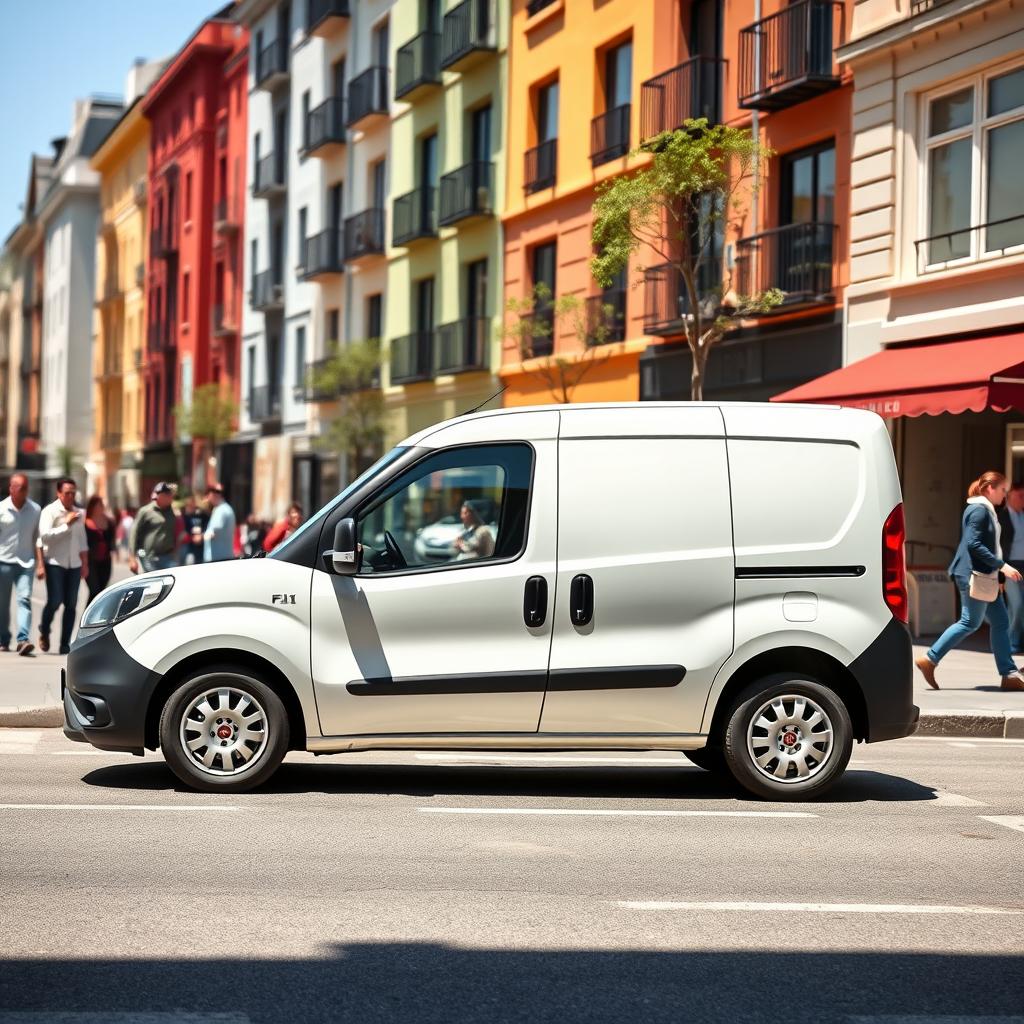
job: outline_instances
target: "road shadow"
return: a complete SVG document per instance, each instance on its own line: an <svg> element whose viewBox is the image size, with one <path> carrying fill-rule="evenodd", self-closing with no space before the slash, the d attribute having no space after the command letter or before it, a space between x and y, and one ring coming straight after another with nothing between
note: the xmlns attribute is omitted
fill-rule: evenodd
<svg viewBox="0 0 1024 1024"><path fill-rule="evenodd" d="M734 1024L856 1022L937 1017L946 1023L983 1017L1018 1022L1024 1003L1024 957L890 952L802 953L798 952L486 949L464 949L441 943L335 943L318 959L276 959L271 949L262 957L203 959L23 959L0 961L0 1021L41 1019L29 1014L60 1013L59 1020L140 1020L147 1014L171 1013L160 1020L223 1021L233 1024L320 1024L413 1021L419 1024L476 1024L498 1022L617 1024L701 1021Z"/></svg>
<svg viewBox="0 0 1024 1024"><path fill-rule="evenodd" d="M488 766L463 763L458 766L369 764L348 762L322 763L293 763L285 762L271 780L252 795L304 793L347 795L399 795L417 797L462 796L586 799L707 800L759 801L728 778L693 767L587 766ZM848 769L840 781L818 803L838 804L871 801L900 803L936 800L937 790L906 778L874 770ZM169 791L188 792L162 761L145 763L123 763L94 769L83 776L83 782L94 787L156 792Z"/></svg>

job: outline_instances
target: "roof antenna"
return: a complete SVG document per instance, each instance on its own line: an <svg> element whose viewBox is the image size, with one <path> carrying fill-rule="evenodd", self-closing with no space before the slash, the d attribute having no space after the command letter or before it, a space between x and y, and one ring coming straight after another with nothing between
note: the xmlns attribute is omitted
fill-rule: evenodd
<svg viewBox="0 0 1024 1024"><path fill-rule="evenodd" d="M496 398L503 394L508 388L508 384L503 384L500 389L488 398L476 406L457 415L460 416L458 417L469 415L477 412Z"/></svg>

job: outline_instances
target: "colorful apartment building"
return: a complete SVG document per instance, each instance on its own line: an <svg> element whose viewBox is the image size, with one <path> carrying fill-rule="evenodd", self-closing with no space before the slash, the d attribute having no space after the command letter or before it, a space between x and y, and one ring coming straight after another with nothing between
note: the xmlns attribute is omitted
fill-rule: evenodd
<svg viewBox="0 0 1024 1024"><path fill-rule="evenodd" d="M142 103L142 112L150 123L148 171L148 243L146 284L147 328L143 374L145 394L145 439L141 475L143 492L159 479L179 479L184 487L202 489L208 480L219 476L218 455L204 438L191 438L175 420L175 406L189 407L195 389L209 383L218 384L224 397L236 400L239 362L238 340L242 295L241 255L242 195L246 173L246 144L248 32L229 18L230 5L198 28L152 85Z"/></svg>

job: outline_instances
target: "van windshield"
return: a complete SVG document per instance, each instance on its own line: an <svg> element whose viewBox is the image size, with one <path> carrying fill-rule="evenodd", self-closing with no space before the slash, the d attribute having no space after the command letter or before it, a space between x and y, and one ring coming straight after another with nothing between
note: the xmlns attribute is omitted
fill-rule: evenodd
<svg viewBox="0 0 1024 1024"><path fill-rule="evenodd" d="M384 455L348 485L333 499L272 550L268 557L283 557L289 547L312 530L318 531L323 521L336 506L361 487L374 476L409 449L402 447L396 447Z"/></svg>

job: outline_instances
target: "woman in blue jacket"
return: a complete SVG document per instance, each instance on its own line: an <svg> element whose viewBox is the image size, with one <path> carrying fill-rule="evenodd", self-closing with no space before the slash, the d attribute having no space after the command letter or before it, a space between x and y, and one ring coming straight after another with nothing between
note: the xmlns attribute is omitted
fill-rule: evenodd
<svg viewBox="0 0 1024 1024"><path fill-rule="evenodd" d="M1000 544L1000 528L995 509L1005 500L1009 484L1003 474L990 470L971 485L962 519L961 540L948 571L960 593L963 610L959 621L948 627L926 654L915 661L930 687L939 689L935 676L935 667L945 655L978 629L987 617L990 630L990 644L1001 679L1001 688L1008 690L1024 690L1024 676L1012 660L1008 613L1002 597L989 602L970 597L970 580L972 572L992 577L1001 571L1007 579L1021 581L1021 574L1004 561Z"/></svg>

